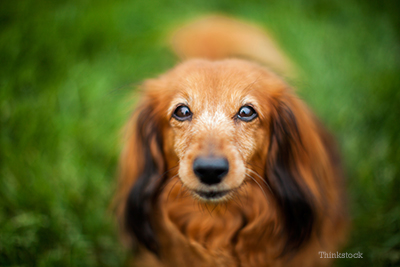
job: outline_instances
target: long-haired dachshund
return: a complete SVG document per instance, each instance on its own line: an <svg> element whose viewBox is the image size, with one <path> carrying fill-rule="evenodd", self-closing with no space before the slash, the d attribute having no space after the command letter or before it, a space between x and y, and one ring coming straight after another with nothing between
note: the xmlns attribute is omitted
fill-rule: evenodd
<svg viewBox="0 0 400 267"><path fill-rule="evenodd" d="M120 162L121 169L116 197L118 217L125 237L133 244L137 244L140 252L135 261L138 266L324 266L332 263L329 259L321 258L319 251L336 252L346 237L347 220L339 158L333 140L313 114L278 75L268 69L248 60L254 60L264 64L281 74L288 75L294 71L289 62L265 33L255 27L225 17L209 17L179 30L173 39L174 49L185 61L161 76L144 82L141 102L127 125L127 136ZM248 59L232 59L227 57L239 57Z"/></svg>

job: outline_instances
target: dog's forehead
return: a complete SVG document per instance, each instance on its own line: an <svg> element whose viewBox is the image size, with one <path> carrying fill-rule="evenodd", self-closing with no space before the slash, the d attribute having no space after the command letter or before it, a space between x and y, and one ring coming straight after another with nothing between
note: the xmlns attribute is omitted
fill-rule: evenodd
<svg viewBox="0 0 400 267"><path fill-rule="evenodd" d="M258 77L255 72L243 67L241 68L229 62L225 64L210 64L200 67L191 69L185 72L179 79L179 89L173 102L177 102L187 104L193 111L208 110L208 112L225 110L223 111L231 112L241 106L250 103L257 101L252 95L253 86L257 83Z"/></svg>

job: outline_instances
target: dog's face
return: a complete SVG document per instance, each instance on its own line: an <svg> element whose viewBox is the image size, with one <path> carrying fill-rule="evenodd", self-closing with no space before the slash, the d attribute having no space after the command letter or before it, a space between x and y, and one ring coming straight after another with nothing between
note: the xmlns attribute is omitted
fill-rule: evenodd
<svg viewBox="0 0 400 267"><path fill-rule="evenodd" d="M152 81L160 84L156 87L165 92L165 86L169 87L169 94L158 94L159 104L166 107L165 117L166 123L164 135L170 137L167 141L167 150L175 152L168 158L176 158L168 165L179 165L178 175L184 186L192 192L193 196L201 200L216 202L226 200L236 192L249 174L249 164L253 158L264 154L268 139L268 127L262 127L267 124L270 111L264 101L270 101L266 95L273 95L276 90L284 86L278 79L255 65L236 60L219 63L203 61L192 61L183 65L162 77L160 81ZM269 89L271 94L265 94Z"/></svg>

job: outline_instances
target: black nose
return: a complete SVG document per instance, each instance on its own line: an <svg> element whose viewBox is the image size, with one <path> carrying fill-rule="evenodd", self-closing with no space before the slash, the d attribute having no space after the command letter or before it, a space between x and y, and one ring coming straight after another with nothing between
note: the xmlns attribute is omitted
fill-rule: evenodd
<svg viewBox="0 0 400 267"><path fill-rule="evenodd" d="M220 183L225 175L229 172L229 164L227 159L218 157L200 157L194 160L193 166L193 170L196 175L201 181L203 183L209 185Z"/></svg>

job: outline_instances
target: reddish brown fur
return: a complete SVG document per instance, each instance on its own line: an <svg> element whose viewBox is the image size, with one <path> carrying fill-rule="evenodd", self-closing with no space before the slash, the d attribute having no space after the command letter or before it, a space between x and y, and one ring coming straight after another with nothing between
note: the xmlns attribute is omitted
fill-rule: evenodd
<svg viewBox="0 0 400 267"><path fill-rule="evenodd" d="M142 110L146 110L149 120L155 120L162 140L162 148L157 148L156 138L150 138L148 148L157 166L167 171L159 174L165 179L152 205L152 222L159 244L159 258L142 247L137 266L323 266L332 264L328 259L320 259L318 251L336 251L344 240L347 223L341 183L341 174L332 140L306 106L278 76L263 67L243 60L231 59L212 61L198 59L189 60L156 79L144 82L144 95L138 110L128 123L126 143L121 158L121 172L116 200L119 217L123 226L128 195L136 180L145 167L143 140L136 135L138 118ZM282 117L282 105L293 114L301 141L293 151L290 168L295 169L293 178L310 201L315 212L315 222L310 237L297 248L284 253L287 236L280 207L274 191L278 186L269 173L279 155L280 148L274 140L271 125ZM220 187L233 190L230 196L216 203L201 201L191 192L203 187L191 170L194 157L211 153L226 156L232 169ZM242 105L249 103L253 105L259 117L251 122L236 121L232 119ZM192 121L179 122L170 117L176 105L183 102L187 103L194 115Z"/></svg>

